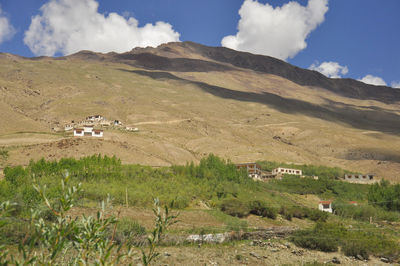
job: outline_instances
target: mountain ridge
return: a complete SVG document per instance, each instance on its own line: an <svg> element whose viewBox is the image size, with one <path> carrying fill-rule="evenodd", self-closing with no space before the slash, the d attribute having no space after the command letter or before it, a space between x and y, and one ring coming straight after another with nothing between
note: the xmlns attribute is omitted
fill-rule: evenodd
<svg viewBox="0 0 400 266"><path fill-rule="evenodd" d="M329 78L314 70L304 69L288 63L282 60L268 56L251 54L252 53L238 51L223 47L211 47L191 42L174 42L163 44L155 48L135 48L128 52L119 54L115 53L111 53L103 54L102 60L110 60L115 61L122 60L122 62L127 63L131 60L138 62L138 65L150 69L159 69L173 71L209 71L220 71L224 69L224 65L208 64L200 59L189 59L194 61L180 60L184 62L171 62L173 60L167 56L160 56L167 54L171 55L173 48L179 47L183 49L189 49L205 58L221 63L228 64L240 68L248 69L259 72L276 75L290 80L302 86L313 86L325 88L344 96L365 100L375 100L389 103L393 102L400 101L400 90L386 86L378 86L364 83L355 79L347 78ZM80 55L82 51L66 57L75 57ZM196 60L204 65L195 65ZM90 52L94 55L99 53ZM153 61L155 64L148 63Z"/></svg>

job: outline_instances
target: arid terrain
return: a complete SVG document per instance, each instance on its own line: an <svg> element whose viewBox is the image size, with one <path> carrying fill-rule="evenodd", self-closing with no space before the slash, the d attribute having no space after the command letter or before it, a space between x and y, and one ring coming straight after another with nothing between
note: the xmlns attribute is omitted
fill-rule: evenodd
<svg viewBox="0 0 400 266"><path fill-rule="evenodd" d="M98 153L117 156L125 163L135 163L156 166L196 162L209 153L213 153L235 162L264 160L337 166L353 171L375 174L379 177L397 181L400 164L400 91L388 87L367 85L358 81L346 79L329 79L314 71L301 69L274 58L233 51L229 49L208 47L189 42L164 44L157 48L137 48L125 54L100 54L84 51L67 57L51 58L24 58L8 54L0 54L0 147L8 150L8 157L1 162L1 166L26 164L32 159L56 159L64 157L78 157ZM109 119L122 121L123 125L140 128L138 132L129 132L115 128L105 129L103 139L85 138L73 138L71 132L55 132L52 128L62 128L73 120L78 121L95 114L100 114Z"/></svg>

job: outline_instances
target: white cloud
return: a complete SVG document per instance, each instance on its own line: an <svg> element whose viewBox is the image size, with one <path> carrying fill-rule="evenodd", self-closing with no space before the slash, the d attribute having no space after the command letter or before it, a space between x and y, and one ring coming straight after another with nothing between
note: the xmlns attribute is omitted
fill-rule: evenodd
<svg viewBox="0 0 400 266"><path fill-rule="evenodd" d="M375 76L371 75L367 75L361 79L358 80L360 81L369 84L379 86L387 86L387 84L382 78Z"/></svg>
<svg viewBox="0 0 400 266"><path fill-rule="evenodd" d="M156 46L165 42L178 41L180 34L173 30L172 26L168 23L159 21L154 24L147 24L142 27L138 27L138 22L134 17L126 18L116 13L110 13L106 15L98 13L98 3L94 0L51 0L40 8L41 14L33 17L29 28L25 33L24 41L34 54L51 56L59 52L63 54L70 54L82 50L89 50L97 52L125 52L130 50L135 47Z"/></svg>
<svg viewBox="0 0 400 266"><path fill-rule="evenodd" d="M224 37L221 42L222 46L238 50L244 51L276 57L285 60L293 57L299 52L307 47L306 39L311 32L320 24L324 21L325 14L328 10L328 0L309 0L307 6L302 6L297 2L292 1L280 7L275 8L267 3L265 4L260 3L256 0L245 0L239 11L241 17L238 26L238 30L237 34Z"/></svg>
<svg viewBox="0 0 400 266"><path fill-rule="evenodd" d="M317 63L313 63L309 68L309 69L317 71L330 78L341 78L341 75L344 75L348 73L348 67L346 66L341 66L339 63L335 62L324 62L319 65L318 66L318 61Z"/></svg>
<svg viewBox="0 0 400 266"><path fill-rule="evenodd" d="M5 41L9 39L14 35L15 31L12 25L10 24L9 19L8 19L0 8L0 44Z"/></svg>
<svg viewBox="0 0 400 266"><path fill-rule="evenodd" d="M394 88L399 88L400 90L400 81L398 82L394 81L391 83L391 87Z"/></svg>

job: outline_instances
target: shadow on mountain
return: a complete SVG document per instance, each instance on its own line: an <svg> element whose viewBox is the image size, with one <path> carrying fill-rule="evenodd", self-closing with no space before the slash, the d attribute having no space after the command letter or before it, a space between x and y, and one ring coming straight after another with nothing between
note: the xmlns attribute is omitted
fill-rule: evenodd
<svg viewBox="0 0 400 266"><path fill-rule="evenodd" d="M316 71L300 68L273 57L261 55L257 55L245 52L241 52L223 47L210 47L191 42L184 42L182 43L173 43L168 45L179 45L192 50L206 58L220 62L230 64L237 67L280 76L300 85L305 86L312 86L327 89L342 96L364 100L375 100L387 103L392 103L400 100L400 90L391 88L386 86L377 86L366 84L357 80L351 79L340 79L329 78Z"/></svg>
<svg viewBox="0 0 400 266"><path fill-rule="evenodd" d="M398 163L400 163L400 155L388 150L382 149L370 149L367 148L363 149L354 149L350 150L345 154L343 159L350 160L369 160L388 161Z"/></svg>
<svg viewBox="0 0 400 266"><path fill-rule="evenodd" d="M195 85L206 92L224 99L233 99L238 101L259 103L267 105L283 113L292 114L299 114L337 123L338 122L344 123L356 128L367 130L371 130L383 132L395 135L399 135L400 131L400 116L385 110L362 110L351 105L345 106L340 106L335 102L331 102L325 105L319 105L295 99L284 98L274 94L265 92L261 93L245 92L237 91L221 87L208 84L203 82L193 81L178 77L170 73L140 70L132 70L118 69L121 71L137 74L155 79L170 80L176 80Z"/></svg>
<svg viewBox="0 0 400 266"><path fill-rule="evenodd" d="M257 72L275 75L282 77L300 85L327 89L339 95L351 98L363 100L374 100L386 103L394 103L400 101L400 90L391 88L386 86L376 86L367 84L353 79L329 78L316 71L297 67L279 59L268 56L260 55L237 51L223 47L210 47L191 42L178 42L174 43L163 44L156 48L136 48L129 52L120 54L116 53L101 54L88 51L81 51L75 54L65 57L73 59L107 61L125 64L150 70L185 72L196 72L229 71L239 68L252 70ZM205 60L199 59L187 58L188 55L205 58Z"/></svg>
<svg viewBox="0 0 400 266"><path fill-rule="evenodd" d="M227 65L203 60L198 59L178 58L170 58L148 53L133 54L131 53L125 53L123 54L117 54L113 56L113 60L116 60L117 62L126 64L151 70L161 70L181 72L200 72L223 71L229 71L235 69Z"/></svg>

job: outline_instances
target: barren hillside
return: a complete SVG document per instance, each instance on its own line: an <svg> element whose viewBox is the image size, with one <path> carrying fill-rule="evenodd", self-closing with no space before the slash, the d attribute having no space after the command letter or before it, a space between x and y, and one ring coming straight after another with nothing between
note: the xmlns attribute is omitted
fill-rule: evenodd
<svg viewBox="0 0 400 266"><path fill-rule="evenodd" d="M125 54L98 54L86 51L62 58L23 58L6 54L0 55L0 145L9 151L9 156L4 164L26 164L31 159L47 158L76 157L96 153L119 156L124 162L157 165L167 165L198 160L208 153L214 153L236 162L260 160L321 164L341 167L365 173L374 173L381 177L395 179L400 169L400 91L387 87L369 85L350 79L329 79L317 72L301 69L274 58L249 54L223 48L206 47L192 42L164 44L157 48L137 48ZM104 139L76 139L65 133L57 133L51 130L95 114L100 114L110 119L118 119L126 125L138 127L140 132L128 132L116 129L105 129Z"/></svg>

